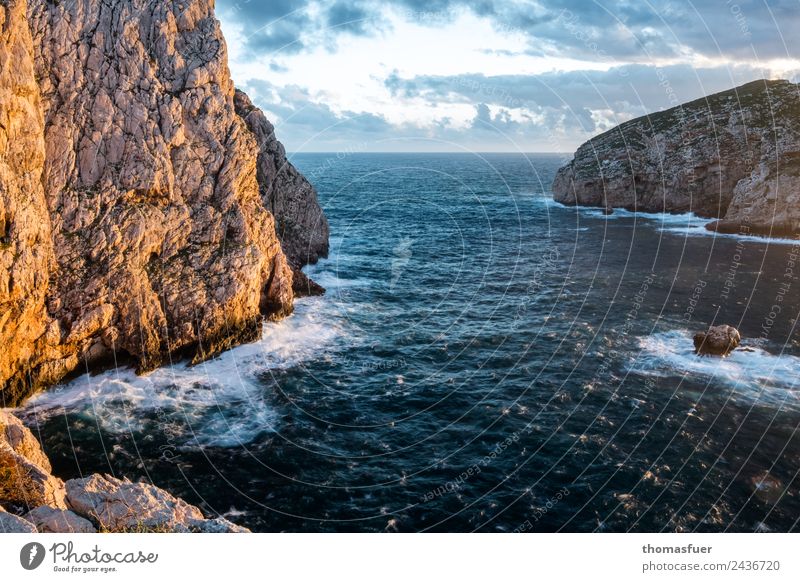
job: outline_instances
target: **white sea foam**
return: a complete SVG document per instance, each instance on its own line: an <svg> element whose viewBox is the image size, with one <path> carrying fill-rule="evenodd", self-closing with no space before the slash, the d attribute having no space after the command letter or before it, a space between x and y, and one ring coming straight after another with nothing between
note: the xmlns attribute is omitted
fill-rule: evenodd
<svg viewBox="0 0 800 582"><path fill-rule="evenodd" d="M797 383L800 378L800 358L790 355L775 355L757 347L740 347L725 358L699 357L694 353L692 335L688 330L673 330L644 337L639 340L641 351L635 354L636 359L632 367L633 371L659 377L670 377L681 376L709 383L711 387L721 383L734 390L735 394L765 402L796 404L800 401L800 390Z"/></svg>
<svg viewBox="0 0 800 582"><path fill-rule="evenodd" d="M706 229L704 225L696 226L689 226L679 227L671 226L667 228L661 228L666 232L687 236L710 237L740 240L751 244L788 245L796 245L800 243L797 239L773 237L773 238L749 235L744 235L732 233L719 233Z"/></svg>
<svg viewBox="0 0 800 582"><path fill-rule="evenodd" d="M638 211L631 211L616 207L611 214L605 214L602 208L590 206L567 206L548 197L541 197L546 207L577 211L584 216L606 220L631 219L644 220L660 223L665 226L702 227L711 222L712 220L699 217L694 212L678 213L654 213Z"/></svg>
<svg viewBox="0 0 800 582"><path fill-rule="evenodd" d="M740 240L752 244L789 245L800 244L798 240L790 238L772 238L732 233L719 233L706 229L706 225L712 223L715 219L702 218L691 212L674 214L670 213L658 213L634 212L623 209L614 209L613 213L609 215L604 214L603 210L596 207L580 206L568 206L555 201L551 198L542 197L546 206L550 208L561 208L579 212L584 216L606 220L616 220L622 218L631 218L642 219L656 223L660 223L659 231L686 236L711 237Z"/></svg>
<svg viewBox="0 0 800 582"><path fill-rule="evenodd" d="M204 445L226 447L236 446L250 442L263 432L275 430L278 418L268 403L269 389L263 381L264 374L271 370L293 367L320 356L344 333L340 320L328 313L328 306L323 299L298 300L294 315L280 322L265 324L261 341L235 348L197 366L189 366L183 362L158 369L145 376L138 376L129 368L116 369L93 376L85 375L40 394L29 400L21 412L26 415L49 416L71 412L88 415L105 430L113 433L139 432L152 425L175 438L176 446Z"/></svg>

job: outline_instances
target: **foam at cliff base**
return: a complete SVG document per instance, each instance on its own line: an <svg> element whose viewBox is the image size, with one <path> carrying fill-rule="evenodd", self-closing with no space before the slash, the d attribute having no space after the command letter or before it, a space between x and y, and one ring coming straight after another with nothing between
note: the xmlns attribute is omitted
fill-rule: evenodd
<svg viewBox="0 0 800 582"><path fill-rule="evenodd" d="M640 353L635 353L631 371L659 377L683 376L709 384L709 390L720 383L732 388L735 396L775 405L800 405L800 391L797 386L800 375L800 358L792 355L774 355L757 347L742 346L725 358L698 356L694 353L692 335L688 330L674 330L639 338Z"/></svg>
<svg viewBox="0 0 800 582"><path fill-rule="evenodd" d="M698 217L693 213L656 213L634 212L623 209L614 209L613 213L609 215L604 214L602 210L596 207L580 206L568 206L547 197L540 197L548 208L560 208L580 212L583 216L605 220L614 220L622 218L636 218L661 223L659 231L688 236L725 238L739 240L754 244L787 245L796 245L800 243L797 239L772 237L774 238L730 233L720 233L706 229L706 225L710 224L716 220Z"/></svg>
<svg viewBox="0 0 800 582"><path fill-rule="evenodd" d="M33 419L63 414L67 412L80 414L97 423L106 431L114 433L137 433L152 429L168 432L180 446L208 446L231 447L252 442L260 433L277 429L277 418L267 401L269 388L259 379L271 369L290 368L317 357L334 344L342 329L324 301L317 298L297 301L295 314L280 322L266 324L260 341L235 348L213 359L193 367L181 362L158 369L145 376L138 376L129 368L111 370L94 376L86 375L37 395L28 401L20 413Z"/></svg>
<svg viewBox="0 0 800 582"><path fill-rule="evenodd" d="M704 225L699 226L691 226L662 228L663 231L689 236L708 237L734 239L747 242L752 244L787 245L800 245L800 240L788 238L768 237L730 233L720 233L706 229Z"/></svg>

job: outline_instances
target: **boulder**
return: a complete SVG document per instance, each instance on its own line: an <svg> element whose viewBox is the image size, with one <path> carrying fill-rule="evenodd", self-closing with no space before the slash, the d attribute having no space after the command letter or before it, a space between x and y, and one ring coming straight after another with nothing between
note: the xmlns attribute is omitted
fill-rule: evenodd
<svg viewBox="0 0 800 582"><path fill-rule="evenodd" d="M8 513L0 506L0 533L36 533L37 530L33 524L18 516Z"/></svg>
<svg viewBox="0 0 800 582"><path fill-rule="evenodd" d="M175 531L178 533L250 533L249 529L235 524L222 517L212 519L195 520L184 526L178 526Z"/></svg>
<svg viewBox="0 0 800 582"><path fill-rule="evenodd" d="M97 531L91 522L69 510L52 508L47 506L41 506L29 512L24 517L27 521L35 525L36 530L41 533L95 533Z"/></svg>
<svg viewBox="0 0 800 582"><path fill-rule="evenodd" d="M74 511L94 521L101 530L116 532L137 532L148 531L171 532L249 532L221 518L206 521L200 509L151 484L133 482L95 474L88 478L66 481L67 502Z"/></svg>
<svg viewBox="0 0 800 582"><path fill-rule="evenodd" d="M315 296L320 296L325 295L326 289L311 279L299 269L295 269L293 272L293 291L296 298Z"/></svg>
<svg viewBox="0 0 800 582"><path fill-rule="evenodd" d="M42 449L40 444L33 434L20 420L10 413L4 410L0 410L0 442L5 441L14 451L23 456L49 473L52 469L49 460Z"/></svg>
<svg viewBox="0 0 800 582"><path fill-rule="evenodd" d="M44 505L49 505L60 508L66 508L64 486L63 482L42 468L16 452L6 443L0 441L0 503L13 505L28 509L32 509Z"/></svg>
<svg viewBox="0 0 800 582"><path fill-rule="evenodd" d="M59 508L66 508L64 486L63 482L50 474L51 465L39 443L31 431L14 416L6 411L0 410L0 503L11 505L31 510L44 504Z"/></svg>
<svg viewBox="0 0 800 582"><path fill-rule="evenodd" d="M739 345L741 338L739 331L734 327L727 325L711 326L706 332L698 332L694 337L694 341L695 353L699 355L709 355L725 357Z"/></svg>

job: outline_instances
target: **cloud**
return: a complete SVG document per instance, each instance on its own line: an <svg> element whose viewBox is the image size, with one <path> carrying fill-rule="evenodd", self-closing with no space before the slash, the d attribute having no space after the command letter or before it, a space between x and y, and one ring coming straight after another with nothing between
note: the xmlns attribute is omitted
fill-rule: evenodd
<svg viewBox="0 0 800 582"><path fill-rule="evenodd" d="M611 68L607 71L593 70L543 73L536 75L486 75L478 73L447 76L416 76L402 79L395 71L386 78L385 85L392 95L406 99L419 98L432 104L444 102L474 103L479 102L510 108L564 108L576 111L583 110L613 109L639 115L644 113L674 106L702 95L726 89L764 76L765 72L747 65L736 67L695 68L688 65L673 65L661 67L637 64Z"/></svg>
<svg viewBox="0 0 800 582"><path fill-rule="evenodd" d="M241 74L236 77L275 121L280 136L291 151L341 150L357 143L375 151L435 148L451 150L461 147L482 150L568 151L593 135L629 119L774 74L758 64L771 59L784 59L788 76L793 75L790 56L800 54L800 37L792 33L800 26L796 0L677 1L633 0L395 0L391 2L374 0L217 0L222 25L234 27ZM463 27L491 36L492 42L465 43L455 49L439 39L439 31L448 29L450 44L461 44ZM429 59L426 46L420 51L419 38L427 38L434 58ZM349 49L349 56L339 70L336 58ZM357 70L347 70L361 57ZM316 77L307 71L316 66Z"/></svg>
<svg viewBox="0 0 800 582"><path fill-rule="evenodd" d="M335 47L337 37L342 34L370 35L386 27L385 11L393 10L406 19L433 26L455 19L460 12L468 11L491 20L499 30L527 37L530 54L564 55L592 60L677 57L690 52L707 57L752 58L756 56L760 59L788 58L798 53L800 38L794 33L800 25L800 11L795 0L740 0L722 3L718 0L666 1L644 0L640 1L530 0L403 0L391 2L376 0L347 1L343 0L219 0L222 16L244 27L248 44L253 51L280 51L286 53L301 51L309 42Z"/></svg>

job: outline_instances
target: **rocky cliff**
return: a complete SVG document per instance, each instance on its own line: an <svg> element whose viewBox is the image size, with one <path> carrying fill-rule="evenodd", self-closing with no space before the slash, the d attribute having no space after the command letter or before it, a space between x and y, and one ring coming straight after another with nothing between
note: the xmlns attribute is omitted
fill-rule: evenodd
<svg viewBox="0 0 800 582"><path fill-rule="evenodd" d="M661 112L632 120L591 139L579 148L571 162L559 170L553 185L554 199L565 204L623 208L651 212L694 212L701 216L721 219L709 227L723 231L786 236L800 232L800 86L786 81L762 81L751 83Z"/></svg>
<svg viewBox="0 0 800 582"><path fill-rule="evenodd" d="M237 96L228 68L226 46L210 0L121 0L109 3L93 1L7 0L0 2L0 307L0 405L13 405L40 386L51 384L70 372L122 357L131 358L142 372L158 366L177 354L200 360L259 336L263 319L283 317L292 311L294 270L327 254L328 227L312 186L289 164L269 122L242 94Z"/></svg>

